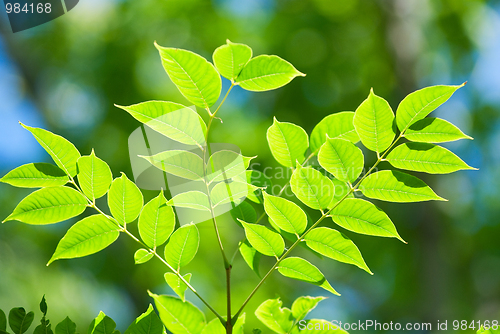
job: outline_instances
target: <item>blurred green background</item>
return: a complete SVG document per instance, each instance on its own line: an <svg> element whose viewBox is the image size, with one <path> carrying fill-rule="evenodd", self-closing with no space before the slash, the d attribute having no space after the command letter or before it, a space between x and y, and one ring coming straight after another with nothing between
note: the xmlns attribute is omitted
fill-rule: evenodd
<svg viewBox="0 0 500 334"><path fill-rule="evenodd" d="M395 108L406 94L428 85L469 83L432 115L451 121L476 140L445 144L478 170L440 176L422 176L447 202L407 204L375 203L388 212L408 246L394 239L374 238L345 232L357 244L375 275L371 276L356 268L329 260L315 261L341 295L322 302L311 316L351 322L366 319L400 322L434 322L447 320L500 320L500 56L500 1L468 0L155 0L81 0L75 9L54 21L13 35L4 11L0 10L0 175L24 163L50 160L29 133L20 127L17 121L51 130L68 138L86 155L94 148L97 155L109 163L115 177L122 171L132 177L127 144L128 135L140 124L113 104L127 105L155 99L187 103L163 71L154 41L163 46L186 48L211 59L212 50L229 40L249 44L255 54L278 54L307 75L278 90L264 93L251 93L235 88L219 114L225 124L217 124L212 133L213 141L237 144L246 156L258 155L256 161L264 166L277 166L270 153L264 134L274 118L299 124L309 133L322 118L337 111L354 110L366 97L371 87ZM121 331L152 302L145 292L172 293L163 281L164 268L157 261L134 267L133 254L137 245L123 237L108 250L86 258L60 261L45 267L58 242L74 221L38 228L11 221L0 226L0 308L6 310L19 305L35 310L44 293L49 305L49 317L55 324L69 314L82 333L100 309L115 319ZM224 308L224 272L212 229L201 223L202 240L198 257L185 270L193 273L192 284L222 312ZM287 307L298 295L326 295L322 290L274 274L246 308L248 329L260 326L252 311L265 299L280 295ZM237 255L234 266L234 305L240 304L259 280ZM0 184L0 218L5 218L29 191ZM221 218L222 239L231 253L243 234L229 217ZM194 295L188 292L188 299L203 308ZM263 260L262 272L272 264ZM229 85L227 80L223 82L223 94Z"/></svg>

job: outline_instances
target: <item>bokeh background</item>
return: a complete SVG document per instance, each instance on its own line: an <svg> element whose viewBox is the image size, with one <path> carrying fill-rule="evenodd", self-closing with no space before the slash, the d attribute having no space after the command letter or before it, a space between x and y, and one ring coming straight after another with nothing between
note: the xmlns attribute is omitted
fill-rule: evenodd
<svg viewBox="0 0 500 334"><path fill-rule="evenodd" d="M276 166L264 137L273 117L300 125L309 132L323 117L337 111L354 110L366 97L371 87L395 108L404 95L428 85L468 83L432 115L449 120L476 139L444 145L480 171L464 171L438 177L422 176L448 202L407 204L376 203L388 212L408 246L394 239L377 238L345 233L355 241L375 275L371 276L356 268L329 260L315 261L343 297L329 297L311 316L348 321L368 319L399 322L430 322L460 320L500 320L500 42L500 1L489 0L171 0L143 1L121 0L81 0L75 9L54 21L13 35L3 8L0 12L0 175L21 164L51 159L17 121L49 129L73 141L84 155L95 149L97 155L109 163L116 177L122 171L132 176L126 138L140 124L113 104L125 105L156 99L187 103L163 71L154 43L193 50L209 59L214 49L228 40L249 44L256 54L279 54L307 75L278 90L264 93L252 93L236 88L219 114L225 122L215 126L213 141L237 144L247 156L257 155L262 166ZM152 302L145 292L172 293L163 281L164 268L154 261L135 267L132 258L137 245L123 237L108 250L82 259L58 261L47 268L45 264L72 221L40 228L11 221L0 226L0 308L6 310L19 305L35 311L43 293L49 302L49 316L55 324L69 314L82 333L100 310L115 318L121 331ZM192 284L219 310L224 310L224 272L212 229L201 224L202 238L199 256L185 269L193 274ZM252 312L263 300L279 295L288 307L298 295L325 295L324 291L274 274L247 307L247 329L262 327ZM240 304L259 280L238 255L234 265L234 304ZM29 191L0 183L0 218L5 218ZM223 240L230 253L243 234L227 216L221 219ZM188 292L188 299L201 306L195 296ZM271 264L263 260L262 272Z"/></svg>

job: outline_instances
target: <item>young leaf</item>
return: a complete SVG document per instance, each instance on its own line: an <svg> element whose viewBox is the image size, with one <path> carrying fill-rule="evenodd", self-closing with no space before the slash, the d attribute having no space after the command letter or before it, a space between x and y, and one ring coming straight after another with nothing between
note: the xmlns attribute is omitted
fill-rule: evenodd
<svg viewBox="0 0 500 334"><path fill-rule="evenodd" d="M7 327L7 321L6 316L3 310L1 308L0 311L0 330L5 331L6 331Z"/></svg>
<svg viewBox="0 0 500 334"><path fill-rule="evenodd" d="M43 316L40 322L41 322L40 325L37 326L34 331L33 334L53 334L53 332L51 328L51 325L49 320L45 319L45 316Z"/></svg>
<svg viewBox="0 0 500 334"><path fill-rule="evenodd" d="M124 106L114 105L126 111L136 119L145 124L152 129L173 140L188 145L195 145L201 148L205 143L206 125L203 120L197 112L183 105L171 102L157 101L150 101L128 106Z"/></svg>
<svg viewBox="0 0 500 334"><path fill-rule="evenodd" d="M252 205L247 202L244 201L234 208L230 210L230 213L233 218L237 223L239 225L242 227L241 223L237 220L239 219L247 222L254 223L257 221L257 214L255 210Z"/></svg>
<svg viewBox="0 0 500 334"><path fill-rule="evenodd" d="M46 316L48 308L47 305L45 297L45 295L44 294L40 303L40 309L44 317Z"/></svg>
<svg viewBox="0 0 500 334"><path fill-rule="evenodd" d="M112 181L112 173L107 163L95 156L94 150L93 149L90 156L83 156L79 158L77 162L78 170L78 179L81 189L88 198L94 200L105 195L109 189Z"/></svg>
<svg viewBox="0 0 500 334"><path fill-rule="evenodd" d="M121 177L117 178L113 181L108 194L108 205L112 215L122 226L133 221L138 217L143 205L143 195L137 186L131 181L127 177L125 173L122 173Z"/></svg>
<svg viewBox="0 0 500 334"><path fill-rule="evenodd" d="M215 318L210 321L205 327L202 331L201 334L226 334L226 330L222 324L219 319Z"/></svg>
<svg viewBox="0 0 500 334"><path fill-rule="evenodd" d="M277 258L283 253L285 244L283 238L277 233L272 231L266 227L261 225L255 224L250 224L240 220L245 230L246 237L250 244L259 252L265 255L269 256L273 256Z"/></svg>
<svg viewBox="0 0 500 334"><path fill-rule="evenodd" d="M195 224L188 224L183 226L182 226L174 232L169 241L165 247L165 259L173 268L177 270L191 262L198 250L199 244L199 233Z"/></svg>
<svg viewBox="0 0 500 334"><path fill-rule="evenodd" d="M221 92L222 84L221 79L214 66L205 59L199 55L187 50L172 48L162 47L155 43L155 46L159 51L163 66L169 77L183 95L192 103L199 107L206 109L211 107L217 100Z"/></svg>
<svg viewBox="0 0 500 334"><path fill-rule="evenodd" d="M427 87L416 91L410 94L403 99L399 105L396 112L396 122L399 129L403 134L407 128L417 121L424 118L438 107L449 99L453 94L457 90L465 85L465 83L458 86L449 86L443 85Z"/></svg>
<svg viewBox="0 0 500 334"><path fill-rule="evenodd" d="M238 153L233 151L227 150L222 150L214 153L209 159L206 172L207 178L210 182L226 180L230 179L245 172L249 166L250 162L253 157L245 157Z"/></svg>
<svg viewBox="0 0 500 334"><path fill-rule="evenodd" d="M65 318L65 319L58 324L55 328L55 334L75 334L76 332L76 324L68 317Z"/></svg>
<svg viewBox="0 0 500 334"><path fill-rule="evenodd" d="M86 198L77 191L71 188L62 186L39 189L32 193L22 200L8 217L3 221L15 220L34 225L42 225L51 224L63 221L81 214L86 208L88 203Z"/></svg>
<svg viewBox="0 0 500 334"><path fill-rule="evenodd" d="M432 200L446 200L439 196L428 186L423 181L416 177L399 171L384 170L370 175L361 183L360 188L366 197L393 202L418 202Z"/></svg>
<svg viewBox="0 0 500 334"><path fill-rule="evenodd" d="M230 183L221 182L215 185L211 191L210 195L213 207L223 204L232 202L238 204L243 201L248 194L253 192L259 188L250 184L234 181Z"/></svg>
<svg viewBox="0 0 500 334"><path fill-rule="evenodd" d="M267 91L279 88L287 84L297 76L304 76L306 75L295 69L293 65L277 56L260 55L252 59L246 64L237 78L235 82L243 88L250 91Z"/></svg>
<svg viewBox="0 0 500 334"><path fill-rule="evenodd" d="M69 179L65 172L57 166L46 163L29 163L16 168L8 173L0 179L0 182L7 183L13 186L27 188L35 188L44 187L61 186L67 183Z"/></svg>
<svg viewBox="0 0 500 334"><path fill-rule="evenodd" d="M172 289L182 300L183 301L185 301L185 291L186 291L188 287L176 274L168 272L164 274L164 278L167 283ZM193 274L190 273L183 275L184 279L189 283L192 276L192 275Z"/></svg>
<svg viewBox="0 0 500 334"><path fill-rule="evenodd" d="M151 248L155 249L159 246L165 243L174 230L175 224L175 214L173 208L166 204L166 200L162 190L159 195L148 202L143 208L139 218L138 225L139 233L145 244Z"/></svg>
<svg viewBox="0 0 500 334"><path fill-rule="evenodd" d="M259 269L259 265L261 257L261 253L257 252L257 250L251 246L247 239L242 242L240 242L239 247L239 251L247 265L256 273L259 278L260 276Z"/></svg>
<svg viewBox="0 0 500 334"><path fill-rule="evenodd" d="M20 123L22 127L30 131L35 138L39 143L49 154L57 165L69 176L74 177L77 173L76 163L80 156L79 152L73 144L64 138L58 135L56 135L46 130L38 128L30 127Z"/></svg>
<svg viewBox="0 0 500 334"><path fill-rule="evenodd" d="M334 187L332 182L330 179L311 167L302 167L298 164L297 167L293 173L290 182L292 191L299 200L308 206L314 209L325 209L330 203L334 194Z"/></svg>
<svg viewBox="0 0 500 334"><path fill-rule="evenodd" d="M265 301L259 306L255 312L256 317L265 325L275 333L286 334L290 332L294 323L291 310L287 308L282 308L282 302L279 298L277 299L270 299Z"/></svg>
<svg viewBox="0 0 500 334"><path fill-rule="evenodd" d="M454 125L440 118L424 118L412 124L406 131L403 136L407 139L415 142L438 143L454 141L461 139L474 139L471 137L466 135L458 128Z"/></svg>
<svg viewBox="0 0 500 334"><path fill-rule="evenodd" d="M357 233L376 236L397 238L403 242L405 242L399 235L394 225L388 216L380 209L373 204L365 200L359 199L353 199L347 198L330 212L333 221L340 226L346 229Z"/></svg>
<svg viewBox="0 0 500 334"><path fill-rule="evenodd" d="M119 237L120 229L116 224L104 216L97 214L85 218L73 225L61 240L58 245L47 266L56 260L82 257L96 253L104 249L110 245Z"/></svg>
<svg viewBox="0 0 500 334"><path fill-rule="evenodd" d="M357 143L359 141L359 137L354 127L353 122L354 112L344 111L346 112L340 112L327 116L318 123L314 128L311 134L310 141L310 148L312 152L317 152L325 142L328 136L330 138L336 138L348 140L353 143Z"/></svg>
<svg viewBox="0 0 500 334"><path fill-rule="evenodd" d="M203 159L193 152L180 150L168 150L170 151L165 151L152 156L140 156L152 164L159 169L176 176L191 180L203 180L204 176L203 169Z"/></svg>
<svg viewBox="0 0 500 334"><path fill-rule="evenodd" d="M377 153L382 152L390 146L396 134L393 125L395 116L390 106L386 100L374 94L373 89L371 89L369 96L357 109L353 120L354 126L364 146Z"/></svg>
<svg viewBox="0 0 500 334"><path fill-rule="evenodd" d="M14 334L22 334L26 332L32 324L34 317L34 313L32 312L26 313L25 309L21 307L17 308L12 308L9 313L9 325L12 330Z"/></svg>
<svg viewBox="0 0 500 334"><path fill-rule="evenodd" d="M431 174L442 174L451 173L459 170L476 169L469 166L452 152L442 147L433 144L412 142L410 143L405 143L398 146L387 155L387 161L394 167L413 171L424 172Z"/></svg>
<svg viewBox="0 0 500 334"><path fill-rule="evenodd" d="M169 205L179 207L189 208L198 210L211 212L210 206L207 195L205 193L198 191L190 191L182 193L176 195L166 203Z"/></svg>
<svg viewBox="0 0 500 334"><path fill-rule="evenodd" d="M317 306L318 303L327 298L321 297L301 296L294 301L291 308L292 314L296 321L300 321L302 319Z"/></svg>
<svg viewBox="0 0 500 334"><path fill-rule="evenodd" d="M275 118L274 119L273 125L268 128L267 133L267 139L273 157L282 165L286 167L295 167L296 163L302 163L305 159L305 153L309 146L308 137L307 133L301 127L291 123L280 122Z"/></svg>
<svg viewBox="0 0 500 334"><path fill-rule="evenodd" d="M180 299L172 296L162 295L157 295L149 292L149 295L154 299L156 307L158 310L162 322L169 331L178 334L200 334L206 325L205 315L195 306L188 302L184 302Z"/></svg>
<svg viewBox="0 0 500 334"><path fill-rule="evenodd" d="M147 262L153 258L154 256L154 254L145 249L141 248L142 249L137 250L134 255L134 260L135 264L142 264Z"/></svg>
<svg viewBox="0 0 500 334"><path fill-rule="evenodd" d="M94 319L90 325L88 330L88 334L114 334L115 332L116 323L108 316L106 315L101 311L98 316Z"/></svg>
<svg viewBox="0 0 500 334"><path fill-rule="evenodd" d="M152 305L150 304L147 311L139 316L127 329L123 334L163 334L164 330L163 325L161 321L155 312Z"/></svg>
<svg viewBox="0 0 500 334"><path fill-rule="evenodd" d="M334 290L319 269L307 261L301 258L295 257L288 257L282 261L277 267L278 271L284 276L295 279L307 282L318 286L336 295L341 295L336 291Z"/></svg>
<svg viewBox="0 0 500 334"><path fill-rule="evenodd" d="M224 77L229 80L233 80L237 78L243 68L248 62L252 57L252 49L248 46L244 44L237 43L233 43L230 41L228 39L226 44L219 47L214 51L213 56L213 61L219 73Z"/></svg>
<svg viewBox="0 0 500 334"><path fill-rule="evenodd" d="M362 172L364 165L364 157L361 150L349 141L342 139L334 139L328 138L321 148L318 154L318 161L320 165L338 179L347 182L352 182L356 180Z"/></svg>
<svg viewBox="0 0 500 334"><path fill-rule="evenodd" d="M264 192L264 208L267 214L277 226L287 232L299 235L303 233L307 225L307 217L304 211L296 204L283 198L270 195Z"/></svg>
<svg viewBox="0 0 500 334"><path fill-rule="evenodd" d="M304 238L308 247L322 255L344 263L352 264L362 269L371 274L373 274L366 264L359 250L353 242L346 236L336 230L325 227L321 227L313 229Z"/></svg>

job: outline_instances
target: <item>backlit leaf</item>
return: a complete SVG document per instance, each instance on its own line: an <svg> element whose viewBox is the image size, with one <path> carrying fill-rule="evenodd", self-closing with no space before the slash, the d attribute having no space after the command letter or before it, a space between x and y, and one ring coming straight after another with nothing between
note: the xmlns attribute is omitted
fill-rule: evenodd
<svg viewBox="0 0 500 334"><path fill-rule="evenodd" d="M147 262L153 258L154 256L154 254L143 248L141 248L134 253L134 260L135 264L142 264Z"/></svg>
<svg viewBox="0 0 500 334"><path fill-rule="evenodd" d="M330 179L311 167L302 167L298 164L297 167L293 173L290 182L291 187L294 194L301 202L314 209L325 209L330 203L334 194L334 187L332 182Z"/></svg>
<svg viewBox="0 0 500 334"><path fill-rule="evenodd" d="M454 125L446 121L439 118L424 118L412 124L406 131L403 136L408 140L416 142L439 143L453 141L461 139L472 139L472 137L466 135L458 128Z"/></svg>
<svg viewBox="0 0 500 334"><path fill-rule="evenodd" d="M285 244L283 238L277 233L272 231L266 227L261 225L255 224L250 224L240 220L244 228L247 239L252 246L259 252L265 255L270 256L279 257L283 253Z"/></svg>
<svg viewBox="0 0 500 334"><path fill-rule="evenodd" d="M227 43L219 47L214 51L213 56L213 61L218 71L221 75L227 79L232 80L236 79L240 73L243 68L252 57L252 49L248 46L244 44L236 43L227 40Z"/></svg>
<svg viewBox="0 0 500 334"><path fill-rule="evenodd" d="M241 226L242 226L238 219L248 222L253 223L255 223L257 219L257 214L255 210L251 204L245 201L244 201L234 208L230 210L230 213L234 220Z"/></svg>
<svg viewBox="0 0 500 334"><path fill-rule="evenodd" d="M294 301L291 308L292 314L294 318L298 321L305 318L309 312L310 312L316 307L318 303L327 298L321 297L301 296Z"/></svg>
<svg viewBox="0 0 500 334"><path fill-rule="evenodd" d="M152 305L150 304L147 311L139 316L127 329L123 334L163 334L164 329L163 324L155 312Z"/></svg>
<svg viewBox="0 0 500 334"><path fill-rule="evenodd" d="M301 127L291 123L280 122L275 118L271 127L267 131L267 140L273 157L282 165L286 167L294 167L297 161L301 164L305 159L305 153L309 146L308 137L307 133Z"/></svg>
<svg viewBox="0 0 500 334"><path fill-rule="evenodd" d="M318 161L321 166L339 180L347 182L353 182L359 177L364 167L364 157L361 150L349 141L342 139L332 139L328 138L321 148L318 154Z"/></svg>
<svg viewBox="0 0 500 334"><path fill-rule="evenodd" d="M259 306L255 312L256 317L265 325L274 332L277 333L285 334L289 333L294 323L291 310L287 308L282 308L282 302L279 298L277 299L270 299L265 301Z"/></svg>
<svg viewBox="0 0 500 334"><path fill-rule="evenodd" d="M182 226L173 233L165 247L165 259L173 268L177 270L191 262L198 250L199 244L199 233L195 224L188 224L183 226Z"/></svg>
<svg viewBox="0 0 500 334"><path fill-rule="evenodd" d="M185 293L188 287L176 274L169 272L164 274L164 278L167 283L172 289L182 300L183 301L185 301ZM192 276L192 275L193 274L190 273L183 275L183 278L189 283Z"/></svg>
<svg viewBox="0 0 500 334"><path fill-rule="evenodd" d="M124 225L133 221L138 217L143 205L143 195L137 186L127 178L126 174L122 173L121 177L115 179L112 183L108 196L108 206L114 218L122 225Z"/></svg>
<svg viewBox="0 0 500 334"><path fill-rule="evenodd" d="M233 151L227 150L223 150L214 152L207 163L207 179L211 182L216 182L230 179L245 172L248 167L252 157L245 157L238 153Z"/></svg>
<svg viewBox="0 0 500 334"><path fill-rule="evenodd" d="M203 180L204 176L203 169L203 159L193 152L180 150L168 150L170 151L165 151L152 156L140 156L159 169L176 176L191 180Z"/></svg>
<svg viewBox="0 0 500 334"><path fill-rule="evenodd" d="M175 214L173 208L166 204L166 200L162 190L159 195L148 202L143 208L138 221L139 234L146 245L154 249L166 242L168 238L173 232L175 225Z"/></svg>
<svg viewBox="0 0 500 334"><path fill-rule="evenodd" d="M304 232L307 225L307 217L303 210L299 206L292 202L283 198L270 195L264 192L264 208L267 214L277 226L287 232L299 235Z"/></svg>
<svg viewBox="0 0 500 334"><path fill-rule="evenodd" d="M212 201L212 205L215 207L219 205L232 202L238 204L242 202L249 193L252 193L258 188L254 186L246 183L234 181L229 183L222 182L215 185L211 191L210 196Z"/></svg>
<svg viewBox="0 0 500 334"><path fill-rule="evenodd" d="M116 324L110 317L106 315L101 311L98 316L94 319L89 327L88 332L88 334L115 334L115 330Z"/></svg>
<svg viewBox="0 0 500 334"><path fill-rule="evenodd" d="M359 140L359 137L355 130L353 122L354 112L344 111L345 112L340 112L327 116L318 123L314 128L311 134L310 143L310 148L312 152L317 152L326 140L328 135L329 138L335 138L344 139L356 144Z"/></svg>
<svg viewBox="0 0 500 334"><path fill-rule="evenodd" d="M178 207L182 207L211 212L210 205L208 200L208 196L204 193L199 191L190 191L182 193L176 195L166 203L169 205L172 205Z"/></svg>
<svg viewBox="0 0 500 334"><path fill-rule="evenodd" d="M67 183L69 179L65 172L58 167L47 163L31 163L16 168L8 173L0 179L0 182L7 183L13 186L27 188L49 187L54 186L61 186Z"/></svg>
<svg viewBox="0 0 500 334"><path fill-rule="evenodd" d="M78 170L78 180L82 190L87 197L93 200L101 197L105 195L110 187L112 180L112 173L107 163L95 156L94 150L93 149L90 156L83 156L79 158L77 162Z"/></svg>
<svg viewBox="0 0 500 334"><path fill-rule="evenodd" d="M239 247L240 254L241 254L244 260L250 268L251 269L260 277L259 270L259 265L261 257L261 253L257 252L257 250L251 246L247 239L242 242L240 242Z"/></svg>

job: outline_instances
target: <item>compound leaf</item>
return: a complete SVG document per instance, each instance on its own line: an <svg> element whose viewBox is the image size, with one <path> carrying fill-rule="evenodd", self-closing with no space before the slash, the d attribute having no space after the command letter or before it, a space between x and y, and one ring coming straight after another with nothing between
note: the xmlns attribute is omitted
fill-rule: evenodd
<svg viewBox="0 0 500 334"><path fill-rule="evenodd" d="M149 295L154 299L156 307L157 308L162 322L169 331L178 334L200 334L206 325L205 315L195 306L188 302L184 302L180 299L172 296L164 295L157 295L149 292Z"/></svg>
<svg viewBox="0 0 500 334"><path fill-rule="evenodd" d="M78 170L78 179L81 189L88 198L94 200L105 195L109 189L112 181L112 173L107 163L95 156L94 150L93 149L90 156L83 156L79 158L77 162Z"/></svg>
<svg viewBox="0 0 500 334"><path fill-rule="evenodd" d="M284 231L298 235L302 234L305 230L307 225L307 217L304 211L299 206L292 202L283 198L270 195L264 192L264 208L267 214L278 227Z"/></svg>
<svg viewBox="0 0 500 334"><path fill-rule="evenodd" d="M152 156L140 156L148 161L157 168L175 176L191 180L203 180L204 176L203 169L203 159L193 152L181 150L168 150L170 151L165 151Z"/></svg>
<svg viewBox="0 0 500 334"><path fill-rule="evenodd" d="M308 136L304 129L292 123L279 122L275 117L273 123L267 130L267 140L273 157L282 165L286 167L295 167L296 163L302 163L305 159L305 153L309 146Z"/></svg>
<svg viewBox="0 0 500 334"><path fill-rule="evenodd" d="M26 332L32 324L34 317L34 313L32 312L26 313L25 309L21 307L16 308L12 308L9 313L9 325L12 330L14 334L22 334Z"/></svg>
<svg viewBox="0 0 500 334"><path fill-rule="evenodd" d="M182 226L173 233L169 241L165 247L165 259L173 268L178 270L189 263L197 253L199 245L199 233L195 224L188 224L183 226Z"/></svg>
<svg viewBox="0 0 500 334"><path fill-rule="evenodd" d="M321 296L317 297L305 296L301 296L294 301L291 308L292 314L294 318L298 321L302 319L317 306L317 304L326 298Z"/></svg>
<svg viewBox="0 0 500 334"><path fill-rule="evenodd" d="M356 180L362 172L364 165L364 157L361 150L349 141L342 139L334 139L328 138L321 148L318 154L318 161L321 166L339 180L347 182L352 182Z"/></svg>
<svg viewBox="0 0 500 334"><path fill-rule="evenodd" d="M250 244L259 252L265 255L269 256L273 256L277 258L283 253L285 244L283 238L277 233L272 231L266 227L261 225L247 223L243 221L240 221L242 224L245 230L246 237Z"/></svg>
<svg viewBox="0 0 500 334"><path fill-rule="evenodd" d="M167 283L172 289L182 300L183 301L185 301L185 293L188 287L176 274L168 272L164 274L164 278ZM183 278L189 283L192 276L192 275L193 274L190 273L183 275Z"/></svg>
<svg viewBox="0 0 500 334"><path fill-rule="evenodd" d="M291 310L287 308L282 308L282 302L279 298L277 299L269 299L265 301L259 306L255 312L256 317L265 325L275 333L285 334L289 333L292 328L294 324L294 319L293 319Z"/></svg>
<svg viewBox="0 0 500 334"><path fill-rule="evenodd" d="M155 249L159 246L165 243L174 230L175 224L175 214L173 208L166 204L166 200L162 190L159 195L148 202L143 208L138 221L138 227L141 238L148 247Z"/></svg>
<svg viewBox="0 0 500 334"><path fill-rule="evenodd" d="M224 77L229 80L233 80L237 78L243 68L248 62L252 57L252 49L248 46L244 44L236 43L227 40L226 44L219 47L214 51L213 56L213 61L219 73Z"/></svg>
<svg viewBox="0 0 500 334"><path fill-rule="evenodd" d="M194 209L198 210L211 212L210 206L207 195L205 193L198 191L190 191L182 193L176 195L166 203L169 205L172 205L177 207L181 207Z"/></svg>
<svg viewBox="0 0 500 334"><path fill-rule="evenodd" d="M412 124L403 135L407 139L415 142L438 143L454 141L461 139L472 139L472 137L466 135L457 127L451 123L439 118L424 118Z"/></svg>
<svg viewBox="0 0 500 334"><path fill-rule="evenodd" d="M121 177L117 178L112 182L108 195L108 205L112 215L121 225L134 221L139 215L143 206L143 196L140 190L133 182L129 180L125 173L122 173Z"/></svg>
<svg viewBox="0 0 500 334"><path fill-rule="evenodd" d="M67 317L62 321L56 325L55 330L55 334L75 334L76 332L76 324L68 317Z"/></svg>
<svg viewBox="0 0 500 334"><path fill-rule="evenodd" d="M314 128L311 134L310 143L310 148L312 152L317 152L327 139L327 135L330 138L336 138L348 140L353 143L357 143L359 141L359 137L353 125L354 112L345 111L329 115L322 119Z"/></svg>
<svg viewBox="0 0 500 334"><path fill-rule="evenodd" d="M163 324L154 310L152 305L150 304L147 311L134 320L134 321L127 329L123 334L163 334L164 329Z"/></svg>
<svg viewBox="0 0 500 334"><path fill-rule="evenodd" d="M326 209L332 200L335 190L332 182L330 179L311 167L302 167L298 164L297 167L293 173L290 182L292 191L298 199L306 205L314 209Z"/></svg>
<svg viewBox="0 0 500 334"><path fill-rule="evenodd" d="M16 168L8 173L0 179L0 182L7 183L13 186L27 188L36 188L57 186L61 186L67 183L69 179L65 172L57 166L46 163L29 163Z"/></svg>

